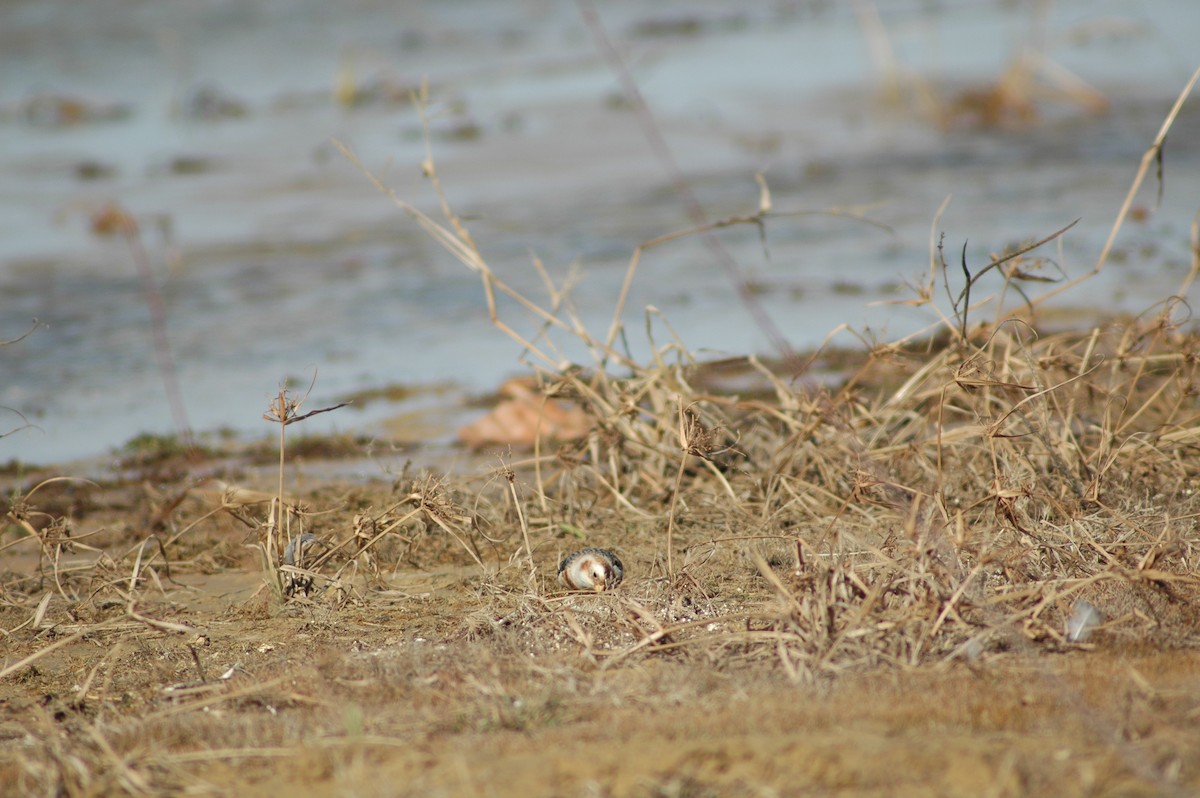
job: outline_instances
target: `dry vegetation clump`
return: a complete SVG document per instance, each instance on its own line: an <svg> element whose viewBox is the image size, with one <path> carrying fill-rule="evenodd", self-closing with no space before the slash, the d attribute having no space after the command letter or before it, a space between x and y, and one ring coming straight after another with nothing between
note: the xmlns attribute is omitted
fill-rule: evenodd
<svg viewBox="0 0 1200 798"><path fill-rule="evenodd" d="M941 318L935 336L874 346L827 388L800 377L802 359L746 360L760 387L748 398L705 389L705 370L679 341L654 345L647 363L623 351L622 296L605 337L589 334L551 281L548 307L520 295L493 273L448 205L443 225L393 196L398 205L480 276L496 325L527 347L540 395L581 409L592 422L584 438L563 443L539 435L529 458L504 460L482 477L406 471L376 484L296 496L288 484L287 426L330 408L301 413L304 401L282 388L265 417L279 427L279 475L269 486L243 486L236 470L184 484L87 486L56 480L10 485L3 552L0 779L25 794L90 795L257 790L302 783L315 793L462 794L499 782L567 795L595 783L595 794L689 794L715 782L749 795L754 784L892 785L905 764L882 760L850 766L820 741L796 738L795 724L832 733L848 709L861 713L866 694L881 725L842 742L872 754L895 729L913 730L956 751L958 792L1088 791L1200 783L1183 753L1196 743L1194 712L1173 669L1126 696L1121 723L1096 724L1089 691L1112 694L1113 670L1072 670L1050 654L1192 650L1198 645L1197 508L1200 338L1174 300L1145 315L1081 332L1042 331L1024 285L1040 266L1025 247L971 273L957 296L940 256L918 298ZM598 594L559 591L554 570L563 554L588 544L614 548L626 566L621 586ZM1036 733L1060 714L1059 727L1087 764L1069 772L1035 739L1021 741L1004 760L964 745L961 731ZM916 671L927 699L919 712L901 700L907 683L866 682L868 675ZM540 327L527 337L496 316L496 293L516 301ZM553 335L579 339L596 357L586 368L564 362ZM771 215L766 189L759 213L727 223L764 224ZM695 725L717 740L710 751L681 731ZM944 281L950 306L938 311L934 278ZM919 768L953 768L926 750ZM622 779L637 762L642 781Z"/></svg>
<svg viewBox="0 0 1200 798"><path fill-rule="evenodd" d="M615 378L599 371L558 375L545 391L577 402L597 420L587 439L474 480L419 474L325 498L319 511L286 497L280 523L275 523L276 493L198 486L163 515L160 529L105 527L102 519L151 500L84 504L59 482L30 490L10 506L5 547L23 546L28 574L6 573L0 617L7 631L8 774L23 790L77 795L161 793L244 779L240 757L295 758L289 778L326 781L405 760L404 741L554 732L610 716L632 731L631 706L692 706L705 713L780 680L831 685L878 671L960 663L978 674L1003 673L1004 664L1068 651L1196 648L1196 392L1199 339L1164 313L1086 332L1038 335L1016 319L925 350L912 345L879 348L837 389L797 390L763 366L774 400L696 393L690 383L703 369L682 357ZM553 570L562 552L599 542L619 550L629 575L617 590L596 595L558 591ZM974 723L1000 730L1035 728L1044 716L1087 704L1072 691L1039 693L1026 709L975 705ZM270 566L262 548L278 530L317 535L326 545L301 563ZM1096 778L1111 785L1131 777L1128 767L1109 762ZM1099 612L1084 630L1069 631L1068 621L1084 605ZM806 710L812 723L832 723L818 707Z"/></svg>
<svg viewBox="0 0 1200 798"><path fill-rule="evenodd" d="M1087 631L1068 632L1067 619L1085 602L1098 610L1106 637L1191 647L1196 641L1195 514L1196 338L1161 316L1133 321L1126 329L1038 336L1016 320L918 359L913 352L889 347L870 356L848 390L798 393L770 374L779 391L777 403L695 394L688 385L689 364L653 369L634 378L570 377L570 389L597 419L596 430L577 454L542 465L531 527L541 533L565 527L609 530L608 543L640 552L641 589L598 624L611 632L625 625L644 651L691 647L776 659L789 675L803 679L881 664L914 666L1033 646L1059 649L1084 642ZM870 398L872 371L883 361L891 372L907 364L908 378L896 390ZM556 621L590 653L597 634L562 612ZM489 527L517 529L518 517L510 511ZM540 611L523 622L544 622Z"/></svg>

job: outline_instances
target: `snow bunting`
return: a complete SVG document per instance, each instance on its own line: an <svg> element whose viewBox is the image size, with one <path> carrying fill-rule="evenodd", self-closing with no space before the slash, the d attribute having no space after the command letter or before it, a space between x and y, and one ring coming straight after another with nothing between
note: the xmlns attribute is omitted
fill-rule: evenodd
<svg viewBox="0 0 1200 798"><path fill-rule="evenodd" d="M562 560L558 569L558 580L568 588L578 590L591 590L599 592L618 586L624 577L623 565L620 560L611 550L589 547L569 555Z"/></svg>

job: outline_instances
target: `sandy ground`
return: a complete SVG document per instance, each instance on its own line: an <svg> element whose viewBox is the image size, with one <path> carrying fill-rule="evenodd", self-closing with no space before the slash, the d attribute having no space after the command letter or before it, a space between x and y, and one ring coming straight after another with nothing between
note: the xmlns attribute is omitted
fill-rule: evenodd
<svg viewBox="0 0 1200 798"><path fill-rule="evenodd" d="M16 574L33 572L36 553L5 551L4 666L53 645L62 646L0 680L0 771L4 794L259 794L446 796L768 796L1187 795L1200 787L1194 752L1200 749L1200 677L1193 652L1097 632L1086 645L1033 646L1014 637L1011 649L919 667L829 667L812 678L792 678L775 653L737 642L737 624L754 629L775 604L761 581L668 587L657 576L654 549L631 542L622 551L631 575L617 590L603 595L564 594L553 581L557 544L542 547L533 591L520 563L482 572L448 541L421 540L422 555L394 548L392 564L340 599L329 589L279 603L270 596L242 524L219 512L167 568L147 565L131 615L126 566L82 549L59 565L65 590L86 589L93 599L66 606L51 576L36 586ZM145 523L146 487L130 483L74 498L102 530L92 541L114 543L122 526ZM688 644L681 630L649 644L635 631L638 607L707 632L718 642ZM314 490L312 501L360 505L387 497L392 487L378 484ZM197 488L180 504L179 514L194 519L213 507L209 493ZM40 619L33 618L41 595L51 596ZM70 569L86 565L86 582Z"/></svg>

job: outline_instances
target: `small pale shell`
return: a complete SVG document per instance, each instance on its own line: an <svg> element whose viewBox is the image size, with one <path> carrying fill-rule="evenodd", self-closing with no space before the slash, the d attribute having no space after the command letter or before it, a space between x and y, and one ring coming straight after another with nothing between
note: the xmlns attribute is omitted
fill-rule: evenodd
<svg viewBox="0 0 1200 798"><path fill-rule="evenodd" d="M1087 601L1081 599L1075 602L1072 615L1067 622L1067 639L1071 642L1084 643L1088 638L1094 629L1102 623L1103 617L1099 610Z"/></svg>
<svg viewBox="0 0 1200 798"><path fill-rule="evenodd" d="M591 590L598 592L617 587L624 578L624 567L618 556L608 549L589 547L566 556L561 562L558 569L558 580L568 588L578 590Z"/></svg>

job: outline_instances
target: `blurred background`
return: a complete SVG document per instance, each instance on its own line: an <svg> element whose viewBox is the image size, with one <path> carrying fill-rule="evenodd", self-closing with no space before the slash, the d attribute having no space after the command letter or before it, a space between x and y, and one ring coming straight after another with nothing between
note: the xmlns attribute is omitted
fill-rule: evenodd
<svg viewBox="0 0 1200 798"><path fill-rule="evenodd" d="M432 152L447 194L497 273L533 299L547 298L536 256L598 336L606 331L631 254L639 243L693 223L639 111L596 41L605 34L624 60L680 170L710 220L757 210L762 172L778 212L837 210L874 221L818 213L775 218L766 225L766 250L753 226L719 233L748 289L792 348L814 347L841 324L835 344L895 338L936 322L932 310L903 304L929 276L931 227L946 233L947 259L956 270L964 241L971 265L1081 219L1034 267L1041 278L1068 279L1092 270L1143 155L1200 58L1200 4L1187 0L772 2L602 2L591 24L576 2L467 0L409 2L285 0L0 0L0 339L26 338L0 348L0 434L33 424L0 439L0 459L44 463L108 454L140 434L171 435L185 424L199 432L253 437L274 434L260 417L283 380L302 391L318 375L308 410L357 395L355 406L306 421L305 433L358 431L384 442L452 438L463 398L525 371L519 346L491 326L479 280L400 213L330 142L341 140L403 199L436 212L436 197L420 171L426 145L411 93L427 81ZM1148 308L1179 290L1191 264L1190 226L1200 204L1200 116L1195 99L1182 112L1167 141L1162 188L1151 175L1102 273L1047 305L1064 326ZM778 353L769 333L739 298L736 282L697 237L648 251L624 316L633 353L647 353L643 308L653 304L699 358ZM500 315L525 335L538 326L510 302Z"/></svg>

